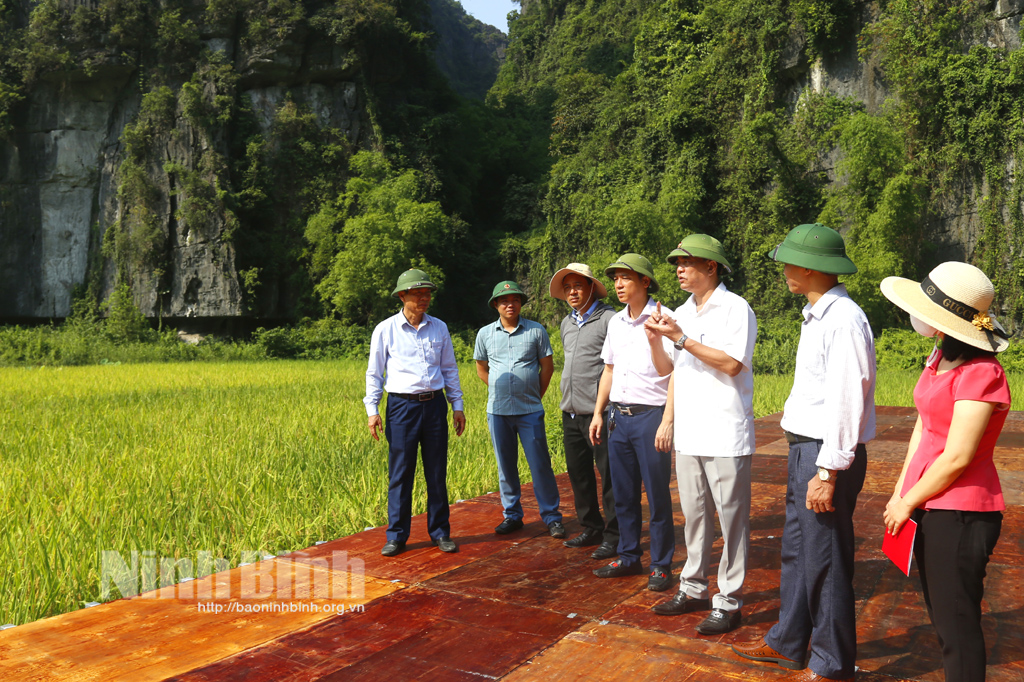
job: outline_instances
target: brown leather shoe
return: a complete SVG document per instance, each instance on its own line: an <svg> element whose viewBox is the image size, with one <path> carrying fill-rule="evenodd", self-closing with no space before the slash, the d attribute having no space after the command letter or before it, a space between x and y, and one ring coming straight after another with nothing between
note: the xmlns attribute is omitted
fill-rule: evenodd
<svg viewBox="0 0 1024 682"><path fill-rule="evenodd" d="M766 644L763 637L751 642L731 644L731 648L738 655L749 660L773 662L785 668L793 670L803 670L806 666L806 662L787 658Z"/></svg>
<svg viewBox="0 0 1024 682"><path fill-rule="evenodd" d="M808 669L802 671L791 676L786 679L796 682L854 682L855 677L843 678L841 679L829 678L819 675Z"/></svg>

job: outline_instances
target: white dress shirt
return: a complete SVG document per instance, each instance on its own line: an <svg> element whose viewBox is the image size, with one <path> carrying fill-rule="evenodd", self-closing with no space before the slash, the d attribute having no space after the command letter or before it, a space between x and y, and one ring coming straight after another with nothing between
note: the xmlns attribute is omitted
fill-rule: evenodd
<svg viewBox="0 0 1024 682"><path fill-rule="evenodd" d="M609 398L613 402L629 405L640 405L663 406L667 401L667 387L670 376L661 377L652 363L649 343L643 325L646 320L655 311L655 301L650 297L643 310L636 320L630 319L628 306L611 317L601 354L604 364L613 366L613 380Z"/></svg>
<svg viewBox="0 0 1024 682"><path fill-rule="evenodd" d="M377 415L382 392L405 394L415 394L444 389L454 411L463 411L462 391L451 338L446 323L425 313L418 329L410 324L402 310L377 325L371 337L370 354L366 376L366 396L363 400L368 416Z"/></svg>
<svg viewBox="0 0 1024 682"><path fill-rule="evenodd" d="M781 426L785 431L824 441L816 461L818 466L833 470L848 469L854 458L854 451L858 443L866 443L875 437L875 412L874 397L876 373L875 353L871 328L863 311L849 296L844 285L837 285L824 294L813 306L809 302L803 309L804 320L797 352L794 384L785 406Z"/></svg>
<svg viewBox="0 0 1024 682"><path fill-rule="evenodd" d="M757 327L755 315L745 300L720 283L698 312L693 295L673 315L685 334L695 341L725 353L743 365L742 370L734 377L709 366L686 350L676 350L671 340L663 336L664 347L674 363L674 447L678 454L705 457L738 457L752 454L755 448L752 363Z"/></svg>

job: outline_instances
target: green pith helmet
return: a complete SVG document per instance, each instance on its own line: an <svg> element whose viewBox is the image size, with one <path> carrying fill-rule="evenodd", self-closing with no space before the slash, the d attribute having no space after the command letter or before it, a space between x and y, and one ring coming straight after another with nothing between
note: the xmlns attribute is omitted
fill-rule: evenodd
<svg viewBox="0 0 1024 682"><path fill-rule="evenodd" d="M435 291L437 288L430 280L428 275L424 271L417 269L411 269L404 272L399 276L396 287L392 294L395 298L401 292L416 288L428 288Z"/></svg>
<svg viewBox="0 0 1024 682"><path fill-rule="evenodd" d="M639 274L650 278L650 286L648 290L649 295L659 291L659 286L654 277L652 265L649 260L641 255L633 253L628 253L622 255L619 259L606 267L605 274L611 278L615 269L623 269L635 271Z"/></svg>
<svg viewBox="0 0 1024 682"><path fill-rule="evenodd" d="M720 241L706 234L691 234L683 239L678 245L667 257L667 262L674 265L677 258L681 256L690 256L715 261L725 268L727 273L732 273L732 269L725 255L724 248Z"/></svg>
<svg viewBox="0 0 1024 682"><path fill-rule="evenodd" d="M840 275L857 273L857 266L847 257L843 238L838 232L821 224L816 223L797 226L788 233L784 241L769 253L769 257L776 261L810 269L827 274Z"/></svg>
<svg viewBox="0 0 1024 682"><path fill-rule="evenodd" d="M496 307L496 300L502 296L512 294L519 294L522 304L525 305L527 301L527 297L518 284L513 281L507 280L498 283L494 288L490 299L488 303L490 307Z"/></svg>

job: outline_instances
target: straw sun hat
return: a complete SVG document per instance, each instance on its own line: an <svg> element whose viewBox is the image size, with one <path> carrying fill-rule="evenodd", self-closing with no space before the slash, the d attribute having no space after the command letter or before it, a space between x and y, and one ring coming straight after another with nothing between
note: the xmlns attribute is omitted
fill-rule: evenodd
<svg viewBox="0 0 1024 682"><path fill-rule="evenodd" d="M580 263L570 263L555 273L551 279L549 285L549 292L552 297L566 301L566 295L562 288L563 279L570 274L578 274L588 279L593 283L596 297L601 299L608 294L605 285L600 281L596 277L588 265Z"/></svg>
<svg viewBox="0 0 1024 682"><path fill-rule="evenodd" d="M987 351L1002 352L1009 344L1005 330L989 311L994 295L993 285L986 275L977 267L961 262L945 262L934 268L921 283L898 277L887 277L880 284L881 291L892 302L918 319L967 344Z"/></svg>

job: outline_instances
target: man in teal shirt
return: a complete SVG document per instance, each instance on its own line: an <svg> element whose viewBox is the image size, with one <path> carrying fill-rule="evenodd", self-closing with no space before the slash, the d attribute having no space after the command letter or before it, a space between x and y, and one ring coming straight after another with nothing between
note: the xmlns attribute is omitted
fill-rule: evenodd
<svg viewBox="0 0 1024 682"><path fill-rule="evenodd" d="M546 436L542 400L554 372L551 346L546 330L539 323L520 317L520 311L527 298L517 283L504 280L495 286L489 304L498 310L499 320L482 328L477 335L474 355L478 376L488 387L487 419L499 470L499 486L505 519L494 529L497 534L511 533L523 527L523 513L518 465L518 439L522 444L531 473L540 513L552 537L565 538L565 532L559 507L560 497L551 465Z"/></svg>

